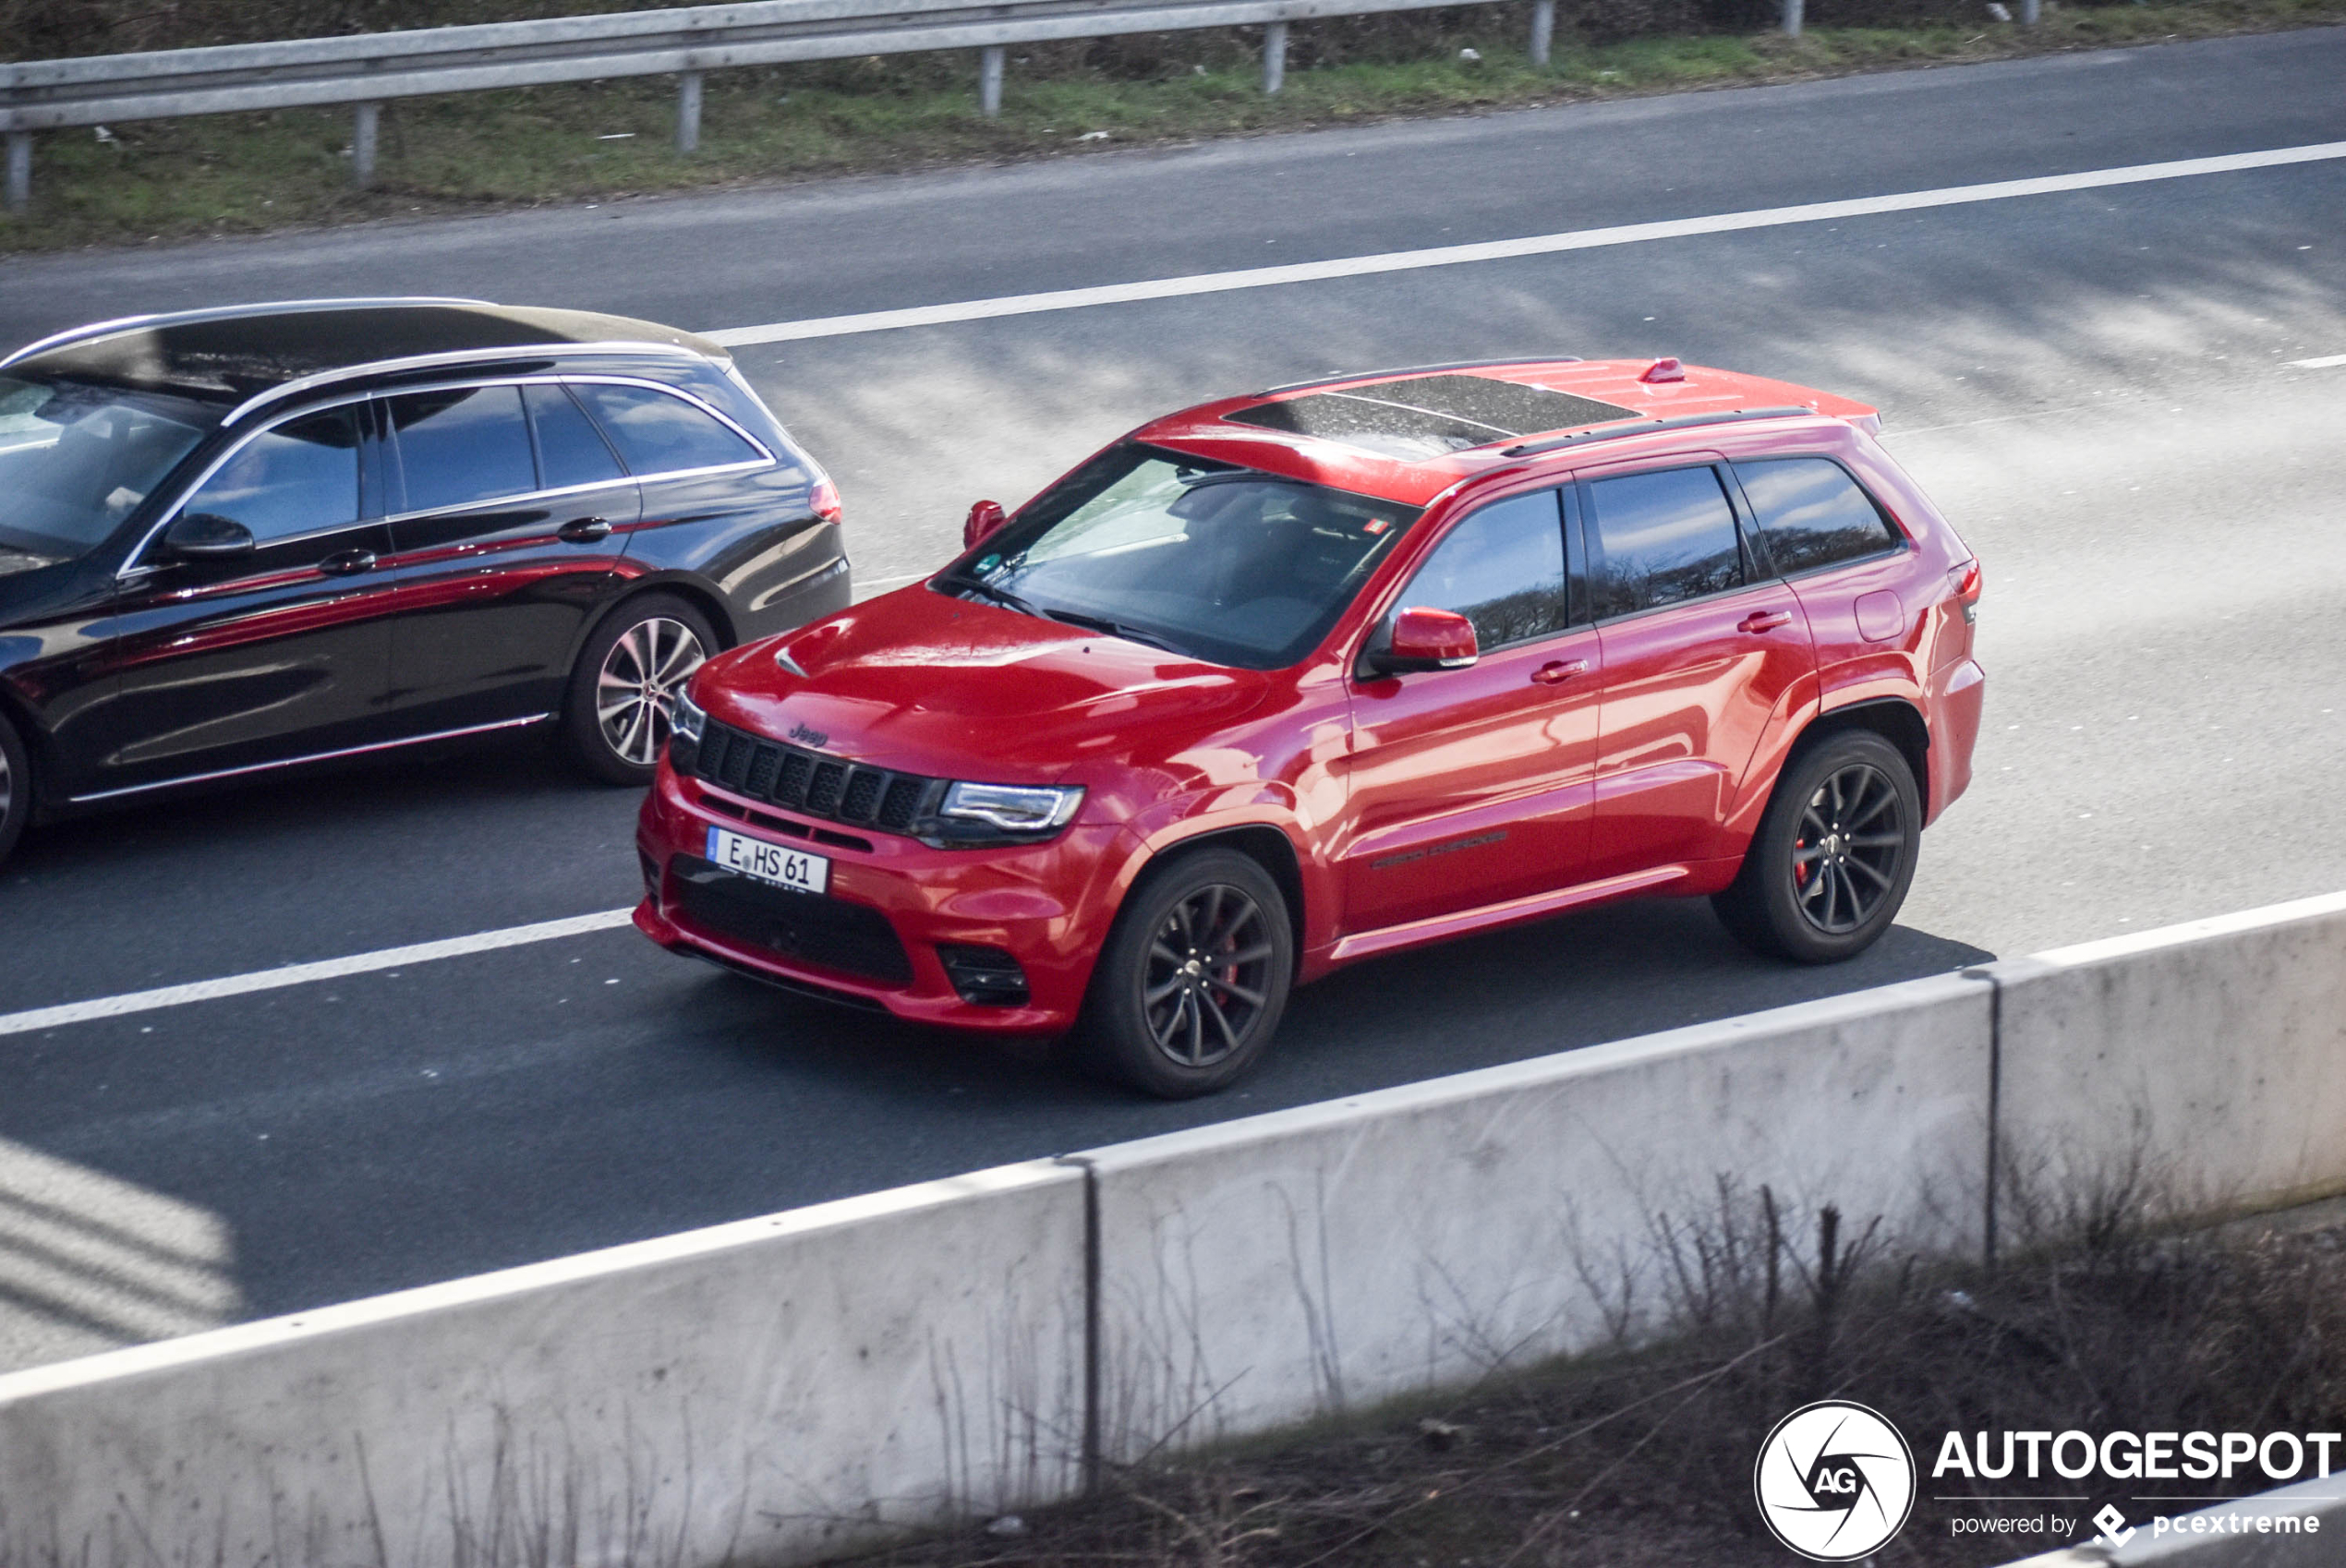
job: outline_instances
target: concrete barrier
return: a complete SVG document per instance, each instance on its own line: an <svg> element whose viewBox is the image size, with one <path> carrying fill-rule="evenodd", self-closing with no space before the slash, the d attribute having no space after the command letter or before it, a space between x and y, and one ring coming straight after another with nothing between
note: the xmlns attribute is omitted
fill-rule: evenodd
<svg viewBox="0 0 2346 1568"><path fill-rule="evenodd" d="M2090 1544L2032 1557L2007 1568L2333 1568L2346 1558L2346 1477L2333 1477L2278 1490L2175 1518L2164 1531L2142 1523L2122 1547Z"/></svg>
<svg viewBox="0 0 2346 1568"><path fill-rule="evenodd" d="M1883 988L771 1217L0 1378L0 1562L661 1563L807 1561L906 1527L1068 1496L1094 1453L1117 1462L1252 1432L1646 1333L1673 1298L1672 1247L1766 1186L1804 1252L1820 1204L1906 1249L1961 1252L1997 1244L2025 1201L2109 1187L2133 1170L2209 1209L2274 1206L2346 1188L2346 895Z"/></svg>
<svg viewBox="0 0 2346 1568"><path fill-rule="evenodd" d="M1084 1178L1067 1166L1022 1164L0 1377L0 1561L14 1568L62 1565L562 1564L801 1561L969 1510L1021 1506L1069 1494L1080 1479L1084 1332Z"/></svg>
<svg viewBox="0 0 2346 1568"><path fill-rule="evenodd" d="M2346 1190L2346 895L2334 895L1994 964L1982 971L2000 986L2000 1140L2009 1234L2028 1202L2076 1203L2121 1190L2138 1174L2154 1196L2203 1213L2283 1206Z"/></svg>
<svg viewBox="0 0 2346 1568"><path fill-rule="evenodd" d="M1499 1366L1636 1336L1664 1300L1662 1230L1717 1215L1723 1177L1747 1196L1768 1184L1805 1241L1820 1203L1839 1203L1853 1236L1876 1218L1903 1246L1965 1250L1980 1245L1989 1067L1989 986L1954 976L1919 981L1091 1152L1100 1224L1103 1443L1110 1460L1255 1431L1418 1389L1468 1381Z"/></svg>

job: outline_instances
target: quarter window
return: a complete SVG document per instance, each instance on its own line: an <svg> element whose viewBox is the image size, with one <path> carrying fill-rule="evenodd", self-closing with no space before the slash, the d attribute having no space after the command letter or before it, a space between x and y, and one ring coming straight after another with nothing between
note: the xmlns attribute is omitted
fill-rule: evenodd
<svg viewBox="0 0 2346 1568"><path fill-rule="evenodd" d="M1465 615L1474 625L1479 646L1484 651L1562 631L1567 621L1562 528L1556 491L1543 491L1498 501L1468 516L1446 535L1421 569L1399 601L1403 607L1441 609Z"/></svg>
<svg viewBox="0 0 2346 1568"><path fill-rule="evenodd" d="M388 407L396 436L408 512L432 511L529 492L538 487L518 387L506 385L413 393L389 399Z"/></svg>
<svg viewBox="0 0 2346 1568"><path fill-rule="evenodd" d="M647 388L603 383L579 383L573 389L592 412L632 474L646 476L759 461L762 454L726 425L675 395Z"/></svg>
<svg viewBox="0 0 2346 1568"><path fill-rule="evenodd" d="M1601 568L1594 583L1595 614L1600 618L1625 614L1723 591L1743 582L1741 552L1734 512L1714 470L1707 465L1598 480L1590 485Z"/></svg>
<svg viewBox="0 0 2346 1568"><path fill-rule="evenodd" d="M531 384L524 388L524 397L536 436L543 486L550 489L616 480L623 476L623 469L587 416L559 385Z"/></svg>
<svg viewBox="0 0 2346 1568"><path fill-rule="evenodd" d="M1774 571L1787 575L1852 561L1893 549L1902 540L1854 478L1837 464L1823 458L1792 458L1735 464L1734 469L1762 528Z"/></svg>
<svg viewBox="0 0 2346 1568"><path fill-rule="evenodd" d="M245 525L260 544L351 524L360 516L357 428L351 410L340 409L280 425L253 438L198 488L182 509L182 514L214 513Z"/></svg>

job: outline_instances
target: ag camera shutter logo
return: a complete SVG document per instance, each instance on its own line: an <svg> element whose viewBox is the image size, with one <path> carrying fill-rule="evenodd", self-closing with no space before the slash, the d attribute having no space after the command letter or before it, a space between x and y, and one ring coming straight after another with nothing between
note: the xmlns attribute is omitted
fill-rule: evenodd
<svg viewBox="0 0 2346 1568"><path fill-rule="evenodd" d="M1865 1558L1894 1538L1907 1522L1915 1500L1917 1467L1910 1447L1896 1428L1873 1409L1846 1401L1821 1401L1797 1409L1778 1422L1763 1442L1755 1470L1755 1491L1762 1519L1780 1542L1802 1557L1820 1562L1842 1562Z"/></svg>

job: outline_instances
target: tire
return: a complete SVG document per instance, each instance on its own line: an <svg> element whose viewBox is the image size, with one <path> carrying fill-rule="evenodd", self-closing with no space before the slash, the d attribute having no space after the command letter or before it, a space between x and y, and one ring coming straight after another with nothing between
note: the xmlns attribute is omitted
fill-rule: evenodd
<svg viewBox="0 0 2346 1568"><path fill-rule="evenodd" d="M0 715L0 863L6 861L18 840L32 813L33 787L29 751L6 718Z"/></svg>
<svg viewBox="0 0 2346 1568"><path fill-rule="evenodd" d="M1075 1044L1086 1065L1160 1099L1185 1099L1219 1091L1250 1070L1266 1054L1288 997L1293 970L1293 940L1286 899L1258 862L1234 850L1203 849L1166 862L1128 895L1094 971Z"/></svg>
<svg viewBox="0 0 2346 1568"><path fill-rule="evenodd" d="M1839 962L1862 953L1890 927L1908 890L1918 855L1922 807L1911 768L1898 748L1871 731L1843 730L1796 754L1781 775L1735 882L1711 900L1721 921L1741 943L1765 956L1808 963Z"/></svg>
<svg viewBox="0 0 2346 1568"><path fill-rule="evenodd" d="M706 616L683 598L655 592L624 601L599 625L582 648L569 680L560 726L561 745L573 763L590 777L616 785L644 787L652 779L671 726L675 692L720 644Z"/></svg>

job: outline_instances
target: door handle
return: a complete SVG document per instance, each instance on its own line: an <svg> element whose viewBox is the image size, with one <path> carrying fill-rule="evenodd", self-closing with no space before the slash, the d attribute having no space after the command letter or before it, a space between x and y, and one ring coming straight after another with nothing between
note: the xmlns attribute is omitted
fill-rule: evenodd
<svg viewBox="0 0 2346 1568"><path fill-rule="evenodd" d="M1774 630L1789 624L1793 618L1789 612L1775 610L1762 610L1749 613L1738 624L1738 630L1747 633L1758 633Z"/></svg>
<svg viewBox="0 0 2346 1568"><path fill-rule="evenodd" d="M378 555L373 551L353 549L329 556L317 563L317 570L321 573L336 575L357 574L369 571L378 564Z"/></svg>
<svg viewBox="0 0 2346 1568"><path fill-rule="evenodd" d="M598 542L609 537L612 530L611 524L600 517L588 517L572 521L557 530L557 537L566 542L580 544Z"/></svg>
<svg viewBox="0 0 2346 1568"><path fill-rule="evenodd" d="M1558 684L1586 673L1590 666L1585 658L1558 661L1552 661L1542 666L1533 672L1532 681L1546 684Z"/></svg>

